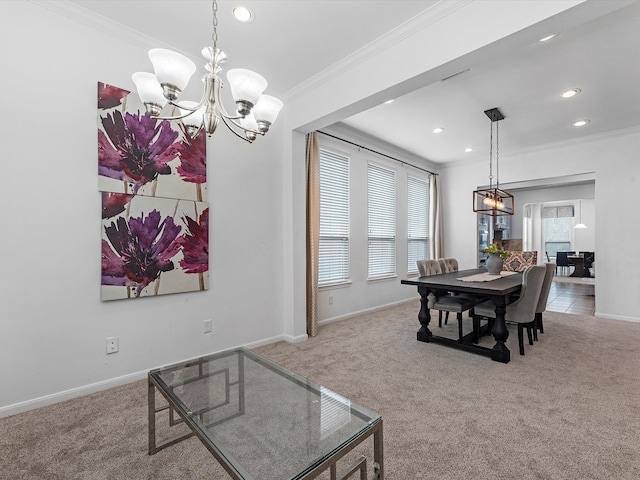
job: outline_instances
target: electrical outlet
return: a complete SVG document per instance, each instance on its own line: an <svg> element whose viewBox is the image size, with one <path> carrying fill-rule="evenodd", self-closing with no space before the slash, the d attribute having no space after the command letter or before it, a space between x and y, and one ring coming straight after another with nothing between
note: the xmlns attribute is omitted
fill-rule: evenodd
<svg viewBox="0 0 640 480"><path fill-rule="evenodd" d="M204 333L208 333L212 332L212 319L208 319L204 320Z"/></svg>
<svg viewBox="0 0 640 480"><path fill-rule="evenodd" d="M115 353L119 351L119 341L118 337L111 337L106 339L106 353L109 354Z"/></svg>
<svg viewBox="0 0 640 480"><path fill-rule="evenodd" d="M328 297L329 305L331 305L333 304L333 295L331 295Z"/></svg>

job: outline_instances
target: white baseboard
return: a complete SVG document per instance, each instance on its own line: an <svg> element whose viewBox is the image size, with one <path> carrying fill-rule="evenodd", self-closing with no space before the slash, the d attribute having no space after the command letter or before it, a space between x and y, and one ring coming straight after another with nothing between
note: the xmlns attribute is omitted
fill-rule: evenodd
<svg viewBox="0 0 640 480"><path fill-rule="evenodd" d="M609 314L596 311L594 315L594 316L602 318L632 322L636 322L636 323L640 322L640 318L616 315Z"/></svg>
<svg viewBox="0 0 640 480"><path fill-rule="evenodd" d="M249 349L261 346L267 345L281 341L285 341L289 343L298 343L309 339L307 334L296 336L295 337L290 335L283 334L280 335L257 341L244 345L244 347Z"/></svg>
<svg viewBox="0 0 640 480"><path fill-rule="evenodd" d="M336 321L340 321L361 315L375 312L397 306L407 303L415 302L418 300L415 296L411 298L402 300L391 303L384 305L349 313L344 315L334 317L318 321L318 324L321 325L332 323Z"/></svg>
<svg viewBox="0 0 640 480"><path fill-rule="evenodd" d="M129 383L143 379L147 377L148 371L144 371L138 372L115 378L91 384L78 387L10 405L4 407L0 407L0 418L10 416L75 398Z"/></svg>
<svg viewBox="0 0 640 480"><path fill-rule="evenodd" d="M2 407L0 407L0 418L7 417L75 398L116 387L122 385L147 378L150 369L94 383L51 394ZM242 345L248 349L256 347L271 344L280 341L286 341L290 343L298 343L307 339L307 334L295 337L287 335L279 335ZM182 360L185 361L191 360L191 358Z"/></svg>

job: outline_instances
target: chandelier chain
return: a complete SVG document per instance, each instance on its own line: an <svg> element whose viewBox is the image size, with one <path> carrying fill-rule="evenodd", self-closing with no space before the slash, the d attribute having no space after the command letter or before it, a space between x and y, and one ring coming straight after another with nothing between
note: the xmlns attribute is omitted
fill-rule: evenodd
<svg viewBox="0 0 640 480"><path fill-rule="evenodd" d="M213 54L215 57L217 50L217 27L218 23L217 14L217 2L213 0L212 5L212 21L213 31L212 35L213 45Z"/></svg>
<svg viewBox="0 0 640 480"><path fill-rule="evenodd" d="M499 121L497 121L496 124L496 188L499 188Z"/></svg>
<svg viewBox="0 0 640 480"><path fill-rule="evenodd" d="M490 184L490 188L494 187L493 186L493 169L492 165L493 153L493 122L491 122L490 127L490 157L489 155L490 163L489 165L490 169L489 176Z"/></svg>

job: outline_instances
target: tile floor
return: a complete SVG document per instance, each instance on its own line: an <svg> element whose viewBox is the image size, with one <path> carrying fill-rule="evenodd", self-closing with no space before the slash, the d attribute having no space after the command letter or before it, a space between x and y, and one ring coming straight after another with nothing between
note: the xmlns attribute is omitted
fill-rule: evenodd
<svg viewBox="0 0 640 480"><path fill-rule="evenodd" d="M554 280L552 284L547 303L547 310L556 312L589 315L593 316L595 312L595 286L592 284L586 284L562 283Z"/></svg>

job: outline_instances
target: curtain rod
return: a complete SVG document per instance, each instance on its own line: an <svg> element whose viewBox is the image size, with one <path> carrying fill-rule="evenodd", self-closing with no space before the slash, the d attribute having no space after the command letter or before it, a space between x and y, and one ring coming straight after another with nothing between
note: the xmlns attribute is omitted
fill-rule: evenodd
<svg viewBox="0 0 640 480"><path fill-rule="evenodd" d="M419 170L426 172L432 175L438 175L438 174L423 168L383 153L376 151L365 146L360 145L350 141L319 130L317 132L341 141L352 145L366 150L401 163L403 165L408 165Z"/></svg>

